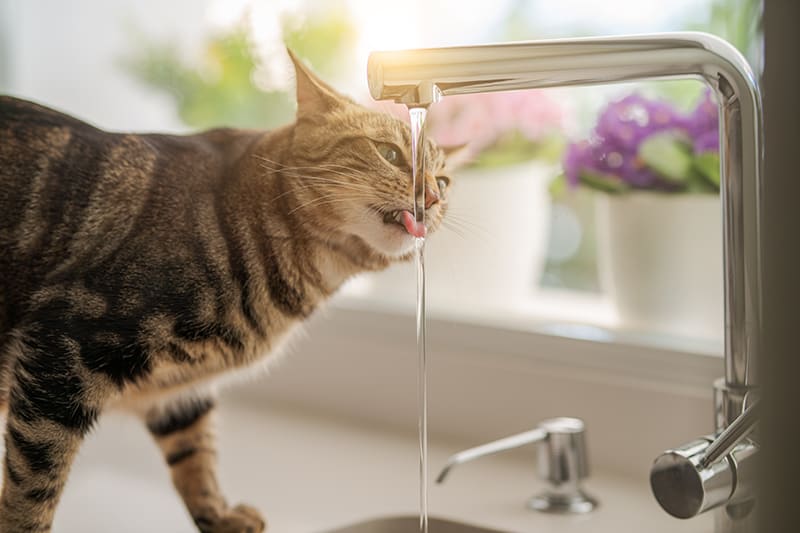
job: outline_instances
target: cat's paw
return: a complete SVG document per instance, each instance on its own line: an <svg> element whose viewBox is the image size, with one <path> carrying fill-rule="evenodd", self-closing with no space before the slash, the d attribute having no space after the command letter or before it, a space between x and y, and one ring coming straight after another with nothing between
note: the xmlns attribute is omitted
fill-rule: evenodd
<svg viewBox="0 0 800 533"><path fill-rule="evenodd" d="M203 533L263 533L266 529L266 521L256 509L246 505L237 505L236 507L230 508L225 511L210 524L197 524Z"/></svg>

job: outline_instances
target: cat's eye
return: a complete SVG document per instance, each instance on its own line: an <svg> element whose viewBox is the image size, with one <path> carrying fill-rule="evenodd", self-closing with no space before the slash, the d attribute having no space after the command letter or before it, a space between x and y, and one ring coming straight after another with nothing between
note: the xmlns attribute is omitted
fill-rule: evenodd
<svg viewBox="0 0 800 533"><path fill-rule="evenodd" d="M440 192L444 193L450 182L449 178L448 178L444 176L438 176L436 179L437 184Z"/></svg>
<svg viewBox="0 0 800 533"><path fill-rule="evenodd" d="M395 166L399 166L403 164L403 160L399 150L396 146L388 143L378 143L376 146L378 151L383 158L388 162Z"/></svg>

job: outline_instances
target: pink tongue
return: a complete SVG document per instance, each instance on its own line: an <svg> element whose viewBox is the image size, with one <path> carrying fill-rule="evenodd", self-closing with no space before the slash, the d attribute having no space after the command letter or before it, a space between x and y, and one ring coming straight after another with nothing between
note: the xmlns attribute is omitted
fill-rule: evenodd
<svg viewBox="0 0 800 533"><path fill-rule="evenodd" d="M421 222L416 221L413 214L406 210L402 210L401 215L403 224L408 233L414 237L421 238L426 236L426 226Z"/></svg>

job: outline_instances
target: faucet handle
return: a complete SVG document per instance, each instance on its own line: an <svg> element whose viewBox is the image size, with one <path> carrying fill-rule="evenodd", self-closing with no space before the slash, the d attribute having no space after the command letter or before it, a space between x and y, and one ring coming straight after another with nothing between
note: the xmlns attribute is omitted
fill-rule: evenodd
<svg viewBox="0 0 800 533"><path fill-rule="evenodd" d="M589 476L584 422L578 418L559 417L545 420L535 429L462 451L450 457L437 479L437 483L442 483L455 466L489 455L513 449L530 443L540 443L538 450L538 476L549 483L548 490L530 499L528 503L529 507L538 511L567 514L590 512L598 503L581 489L581 481Z"/></svg>
<svg viewBox="0 0 800 533"><path fill-rule="evenodd" d="M724 430L720 433L708 447L699 463L700 468L706 468L721 458L729 454L753 429L758 420L759 412L758 400L756 399Z"/></svg>
<svg viewBox="0 0 800 533"><path fill-rule="evenodd" d="M758 421L758 402L754 401L730 426L719 434L696 440L679 448L665 452L655 460L650 474L651 487L655 497L664 510L678 518L689 518L724 504L740 503L752 500L754 492L756 453L759 447L747 437Z"/></svg>

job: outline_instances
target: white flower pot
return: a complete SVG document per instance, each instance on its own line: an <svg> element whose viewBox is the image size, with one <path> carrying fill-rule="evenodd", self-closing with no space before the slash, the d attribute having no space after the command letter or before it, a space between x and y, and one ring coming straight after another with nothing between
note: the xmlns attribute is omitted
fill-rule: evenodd
<svg viewBox="0 0 800 533"><path fill-rule="evenodd" d="M450 309L468 306L509 309L528 301L536 291L543 266L549 221L550 203L547 185L555 173L554 168L535 161L507 167L488 169L463 169L455 174L449 195L449 208L446 225L430 236L426 245L427 304L434 309ZM414 264L394 265L385 272L373 276L371 297L397 302L413 302L416 284Z"/></svg>
<svg viewBox="0 0 800 533"><path fill-rule="evenodd" d="M710 195L675 195L642 192L616 196L598 195L597 221L599 266L602 283L615 304L621 326L629 329L708 339L720 339L723 331L723 283L721 205L718 197Z"/></svg>

